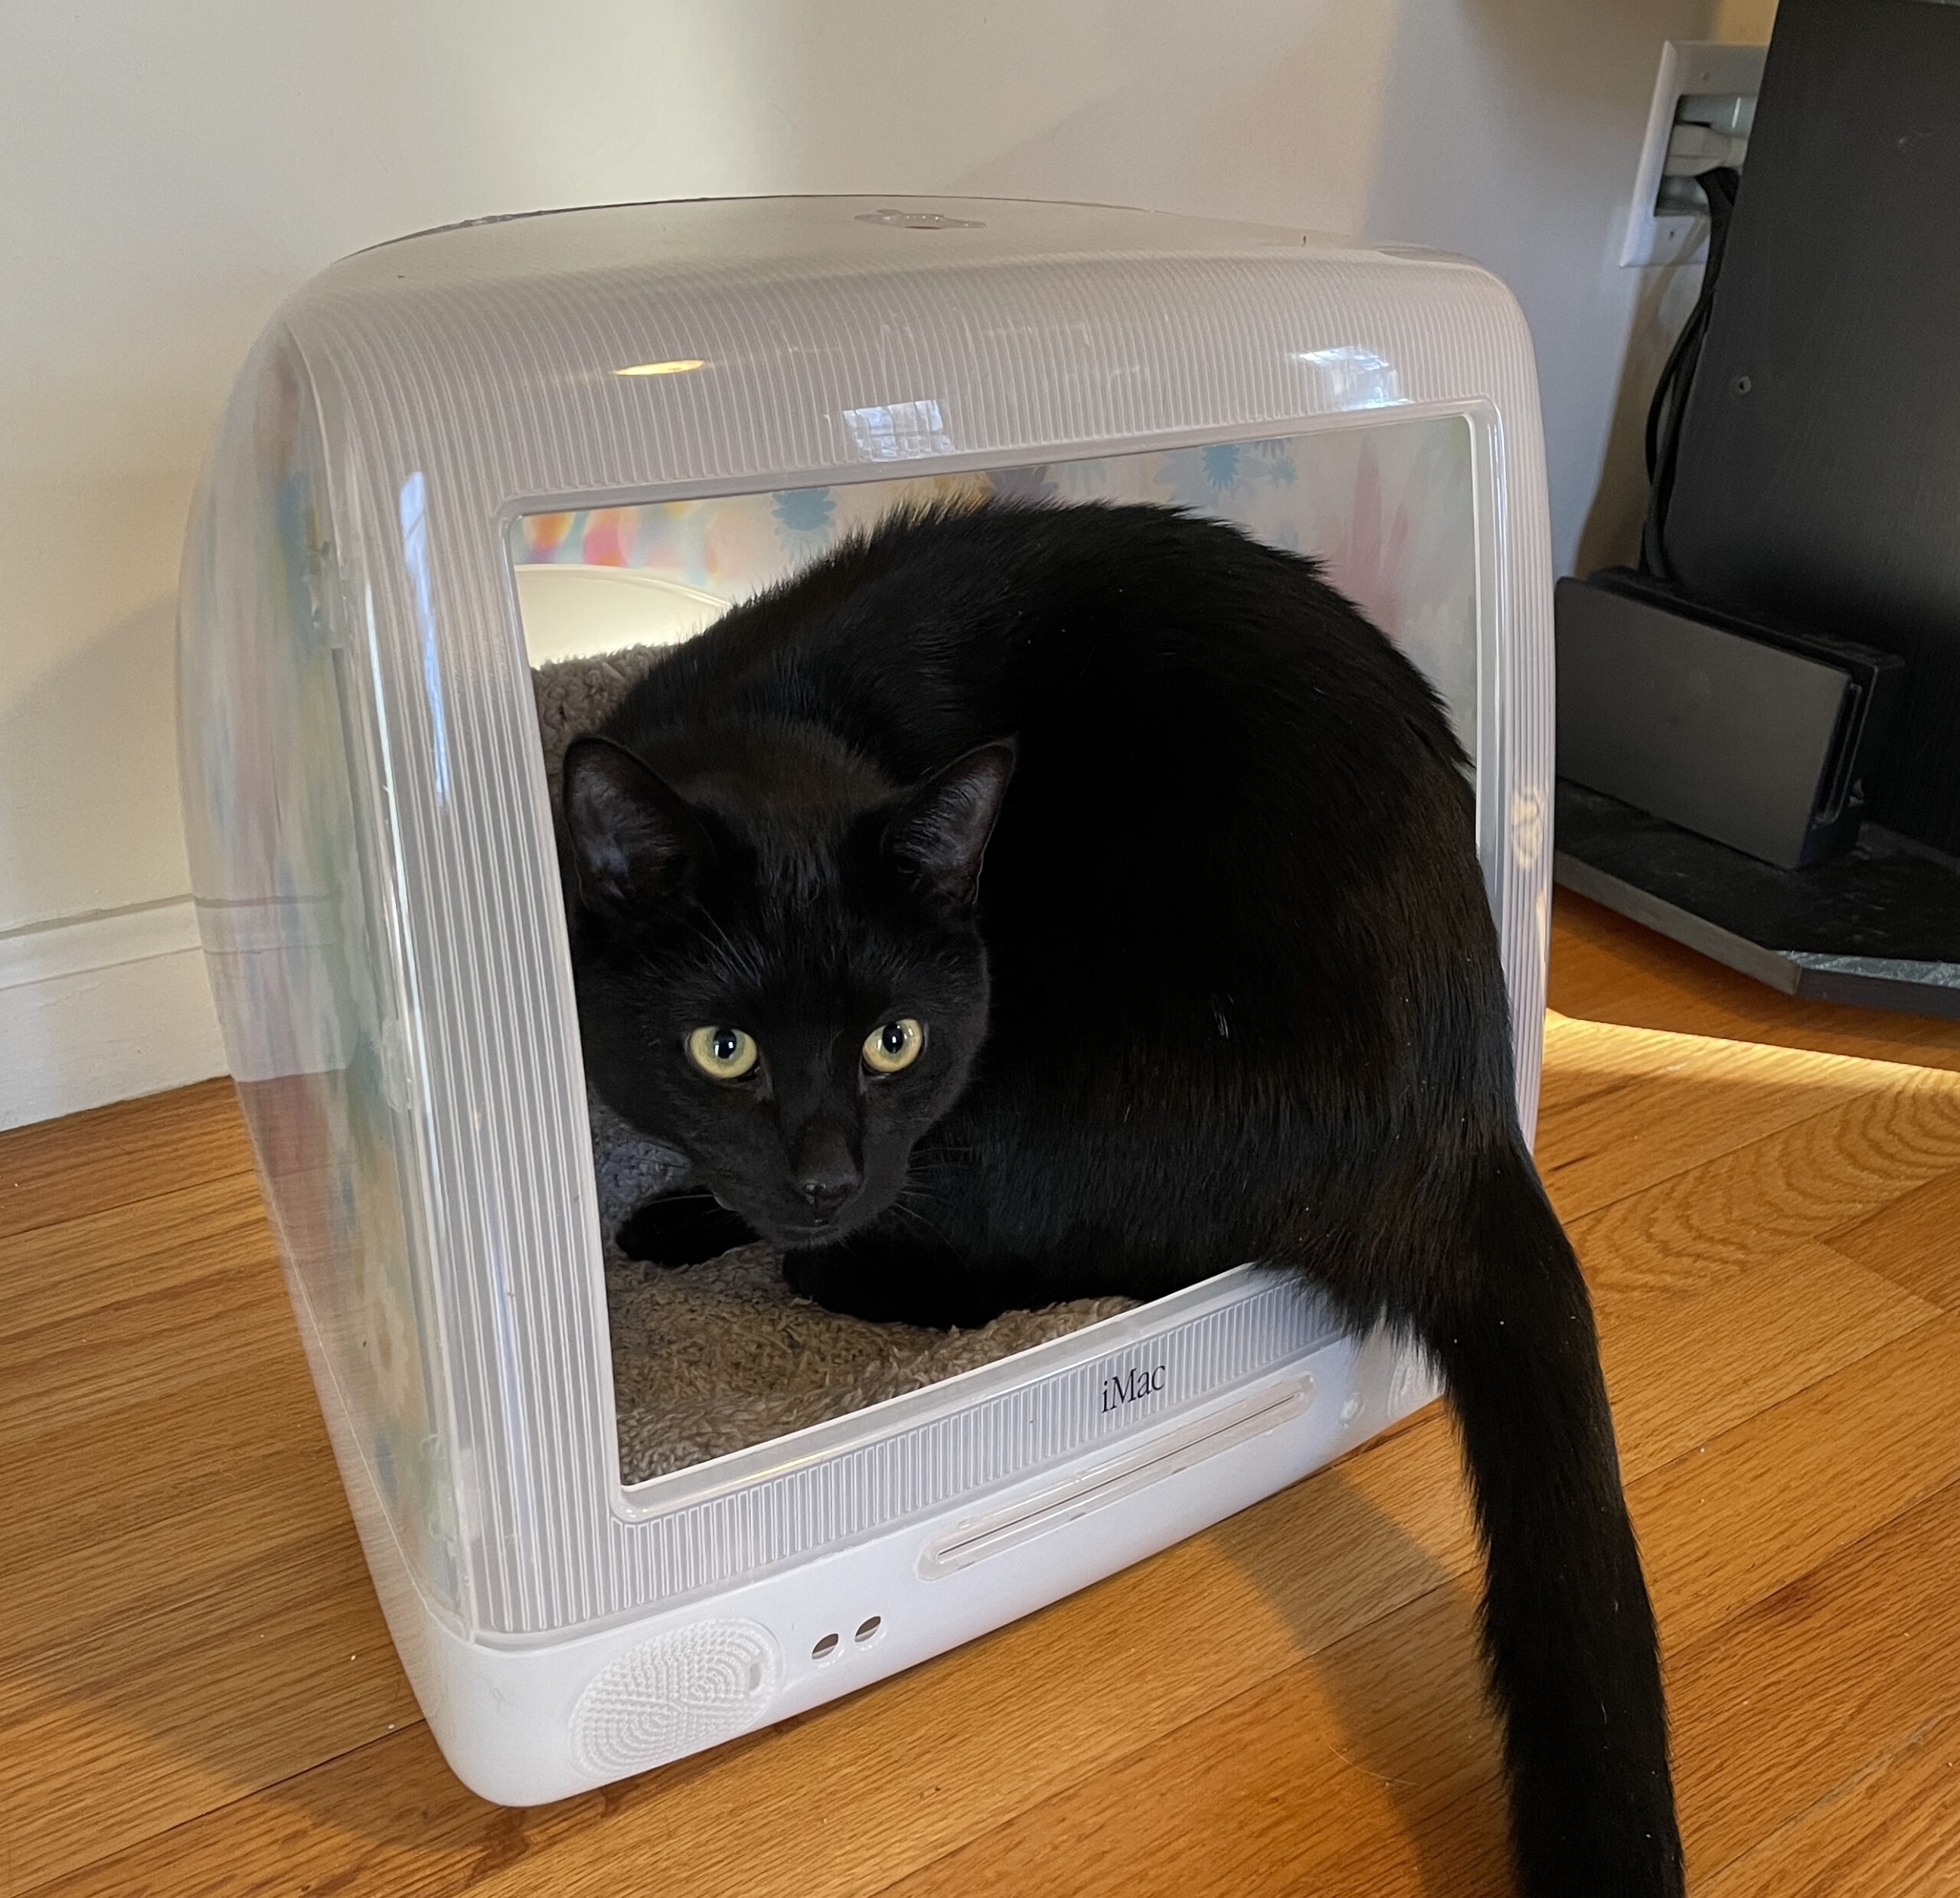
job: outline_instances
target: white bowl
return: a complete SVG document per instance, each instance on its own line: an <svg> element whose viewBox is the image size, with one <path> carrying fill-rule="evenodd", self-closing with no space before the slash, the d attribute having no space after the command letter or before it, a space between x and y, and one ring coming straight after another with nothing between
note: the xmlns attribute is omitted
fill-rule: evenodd
<svg viewBox="0 0 1960 1898"><path fill-rule="evenodd" d="M675 644L694 635L725 612L731 602L671 579L632 569L587 564L537 563L515 566L519 603L527 650L532 665L645 645Z"/></svg>

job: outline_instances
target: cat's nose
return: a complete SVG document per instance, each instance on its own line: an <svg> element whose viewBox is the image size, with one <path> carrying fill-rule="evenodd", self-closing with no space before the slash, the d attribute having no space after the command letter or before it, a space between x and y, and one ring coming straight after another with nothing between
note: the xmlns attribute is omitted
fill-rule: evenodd
<svg viewBox="0 0 1960 1898"><path fill-rule="evenodd" d="M827 1223L857 1192L862 1182L862 1173L848 1134L841 1127L821 1124L806 1130L798 1145L794 1176L799 1193L809 1204L818 1223Z"/></svg>
<svg viewBox="0 0 1960 1898"><path fill-rule="evenodd" d="M820 1223L827 1221L855 1194L861 1180L855 1168L840 1168L808 1172L798 1182L802 1195L808 1201Z"/></svg>

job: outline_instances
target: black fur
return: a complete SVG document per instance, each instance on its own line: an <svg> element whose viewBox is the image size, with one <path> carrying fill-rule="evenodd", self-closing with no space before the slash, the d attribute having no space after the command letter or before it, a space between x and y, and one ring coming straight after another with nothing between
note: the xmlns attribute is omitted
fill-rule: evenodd
<svg viewBox="0 0 1960 1898"><path fill-rule="evenodd" d="M601 1092L631 1120L683 1148L721 1206L638 1214L628 1239L671 1263L753 1230L786 1248L792 1282L827 1305L876 1318L968 1325L1010 1306L1118 1291L1149 1298L1255 1257L1304 1269L1357 1329L1383 1320L1428 1348L1458 1414L1487 1551L1485 1637L1504 1729L1518 1873L1533 1898L1663 1898L1682 1889L1654 1628L1622 1491L1586 1289L1516 1125L1506 993L1478 862L1464 759L1419 675L1312 567L1222 527L1158 509L992 508L897 521L735 612L650 675L566 763L575 956L587 1059ZM710 1081L684 1052L691 1028L724 1023L753 1035L762 1058L742 1080ZM926 1024L923 1054L898 1075L873 1074L858 1050L879 1024L908 1016Z"/></svg>

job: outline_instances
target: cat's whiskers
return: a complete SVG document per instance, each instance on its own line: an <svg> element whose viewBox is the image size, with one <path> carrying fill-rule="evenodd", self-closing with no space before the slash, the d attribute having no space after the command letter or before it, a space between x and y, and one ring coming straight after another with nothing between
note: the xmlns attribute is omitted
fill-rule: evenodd
<svg viewBox="0 0 1960 1898"><path fill-rule="evenodd" d="M903 1214L936 1242L942 1245L948 1243L945 1233L915 1202L920 1196L910 1188L901 1188L891 1203L891 1210Z"/></svg>

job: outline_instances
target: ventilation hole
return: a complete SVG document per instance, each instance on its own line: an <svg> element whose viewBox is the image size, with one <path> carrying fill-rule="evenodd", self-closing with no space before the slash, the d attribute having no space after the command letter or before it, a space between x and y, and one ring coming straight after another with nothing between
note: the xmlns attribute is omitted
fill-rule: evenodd
<svg viewBox="0 0 1960 1898"><path fill-rule="evenodd" d="M812 1658L820 1661L828 1659L834 1655L839 1644L839 1635L832 1632L825 1635L817 1642L812 1650Z"/></svg>
<svg viewBox="0 0 1960 1898"><path fill-rule="evenodd" d="M854 1640L861 1644L868 1642L876 1636L882 1626L882 1617L874 1615L864 1620L855 1631Z"/></svg>

